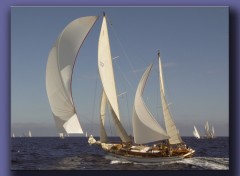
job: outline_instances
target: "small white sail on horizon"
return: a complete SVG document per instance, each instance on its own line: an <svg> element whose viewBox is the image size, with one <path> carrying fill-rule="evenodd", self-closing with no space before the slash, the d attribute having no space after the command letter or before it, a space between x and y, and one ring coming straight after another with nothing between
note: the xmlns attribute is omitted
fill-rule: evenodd
<svg viewBox="0 0 240 176"><path fill-rule="evenodd" d="M209 125L208 121L206 121L205 128L205 134L206 138L210 139L215 138L214 132L215 133L213 125L211 131Z"/></svg>
<svg viewBox="0 0 240 176"><path fill-rule="evenodd" d="M15 138L15 134L13 132L12 137L13 138Z"/></svg>
<svg viewBox="0 0 240 176"><path fill-rule="evenodd" d="M59 137L62 139L64 139L64 133L59 133Z"/></svg>
<svg viewBox="0 0 240 176"><path fill-rule="evenodd" d="M195 126L194 124L194 129L193 133L194 137L197 137L195 138L200 139L200 136L196 127Z"/></svg>
<svg viewBox="0 0 240 176"><path fill-rule="evenodd" d="M28 137L32 137L31 131L29 129Z"/></svg>

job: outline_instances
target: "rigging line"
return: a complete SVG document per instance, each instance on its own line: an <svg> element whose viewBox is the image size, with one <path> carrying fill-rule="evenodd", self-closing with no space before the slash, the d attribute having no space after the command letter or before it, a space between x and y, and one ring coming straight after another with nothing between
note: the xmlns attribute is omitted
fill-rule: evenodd
<svg viewBox="0 0 240 176"><path fill-rule="evenodd" d="M125 75L125 73L124 75L118 63L116 63L117 67L119 70L122 76L129 85L130 86L132 91L135 92L135 91L132 85L129 81Z"/></svg>
<svg viewBox="0 0 240 176"><path fill-rule="evenodd" d="M110 110L109 105L110 107L108 100L107 101L107 114L109 123L110 135L113 136L112 130L111 127L111 123L110 118L111 120L110 115Z"/></svg>
<svg viewBox="0 0 240 176"><path fill-rule="evenodd" d="M91 134L93 129L92 130L93 125L92 127L93 122L93 118L95 109L96 95L97 87L98 76L97 75L95 85L94 98L93 108L92 113L91 121L91 125L89 126L91 126L90 130Z"/></svg>
<svg viewBox="0 0 240 176"><path fill-rule="evenodd" d="M128 96L126 95L127 102L127 106L128 116L129 117L128 120L129 124L128 122L129 133L131 136L132 132L132 125L130 125L130 120L129 109Z"/></svg>
<svg viewBox="0 0 240 176"><path fill-rule="evenodd" d="M131 68L133 73L134 73L135 78L137 79L137 76L135 72L133 71L135 70L132 63L131 62L128 56L126 51L125 50L121 41L120 40L114 27L110 21L109 19L108 21L109 23L111 28L112 28L113 33L117 40L119 45L120 45L121 48L125 56L126 57L129 64Z"/></svg>
<svg viewBox="0 0 240 176"><path fill-rule="evenodd" d="M126 84L126 82L129 84L133 92L134 92L134 88L133 87L126 77L123 73L118 63L116 63L117 67L119 70L124 80L125 78L125 81L123 81L124 89L124 93L122 93L122 94L126 93L127 95ZM128 117L130 117L129 113L129 109L128 96L126 95L127 102L126 106L127 104L127 113ZM131 133L131 129L132 131L130 123L130 118L128 118L128 125L127 123L128 127L129 131L130 129L130 133Z"/></svg>

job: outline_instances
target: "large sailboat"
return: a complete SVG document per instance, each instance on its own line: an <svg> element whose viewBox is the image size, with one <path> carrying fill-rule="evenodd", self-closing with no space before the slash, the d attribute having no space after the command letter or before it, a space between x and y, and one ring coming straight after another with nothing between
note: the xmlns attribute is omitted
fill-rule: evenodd
<svg viewBox="0 0 240 176"><path fill-rule="evenodd" d="M152 63L144 73L139 83L136 93L134 102L132 119L134 140L129 135L122 124L119 110L118 101L110 45L108 33L107 20L104 13L99 37L98 48L98 67L103 89L100 104L100 141L96 141L91 134L89 143L94 144L98 144L103 150L112 155L124 158L128 160L139 162L156 162L178 160L192 156L195 151L187 146L182 140L170 113L165 94L162 69L160 57L160 53L158 53L159 67L160 88L163 112L165 122L166 132L159 124L147 108L142 97L143 91L152 67ZM55 121L59 132L70 133L83 133L82 129L80 125L72 98L71 87L71 78L76 56L84 40L92 27L98 18L94 16L78 18L72 22L63 30L49 54L46 78L48 97ZM110 109L111 115L117 134L120 138L119 142L111 142L108 137L105 127L106 107ZM150 142L154 144L149 145Z"/></svg>

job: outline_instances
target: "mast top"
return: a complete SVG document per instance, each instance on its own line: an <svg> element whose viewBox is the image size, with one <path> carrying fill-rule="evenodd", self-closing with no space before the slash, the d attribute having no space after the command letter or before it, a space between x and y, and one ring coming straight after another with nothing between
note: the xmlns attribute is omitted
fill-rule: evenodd
<svg viewBox="0 0 240 176"><path fill-rule="evenodd" d="M158 57L160 57L160 50L158 50Z"/></svg>

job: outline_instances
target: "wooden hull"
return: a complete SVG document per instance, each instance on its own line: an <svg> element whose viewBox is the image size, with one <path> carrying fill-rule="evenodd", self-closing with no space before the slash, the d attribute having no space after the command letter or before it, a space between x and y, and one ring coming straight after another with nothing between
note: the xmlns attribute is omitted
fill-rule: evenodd
<svg viewBox="0 0 240 176"><path fill-rule="evenodd" d="M194 150L190 149L176 150L171 153L171 156L170 154L166 155L166 153L162 152L159 150L150 150L146 151L143 149L149 149L149 147L142 148L142 150L139 150L139 147L136 151L135 147L136 148L140 146L132 146L128 148L123 147L123 148L118 144L104 144L103 146L102 144L102 149L112 156L124 159L129 161L143 163L158 163L163 162L176 161L181 160L185 158L192 157L192 156L195 152Z"/></svg>
<svg viewBox="0 0 240 176"><path fill-rule="evenodd" d="M165 162L176 161L181 160L185 157L181 156L167 157L140 157L134 156L128 155L130 156L124 156L116 154L109 152L108 152L110 155L115 157L123 159L134 162L141 163L158 163Z"/></svg>

